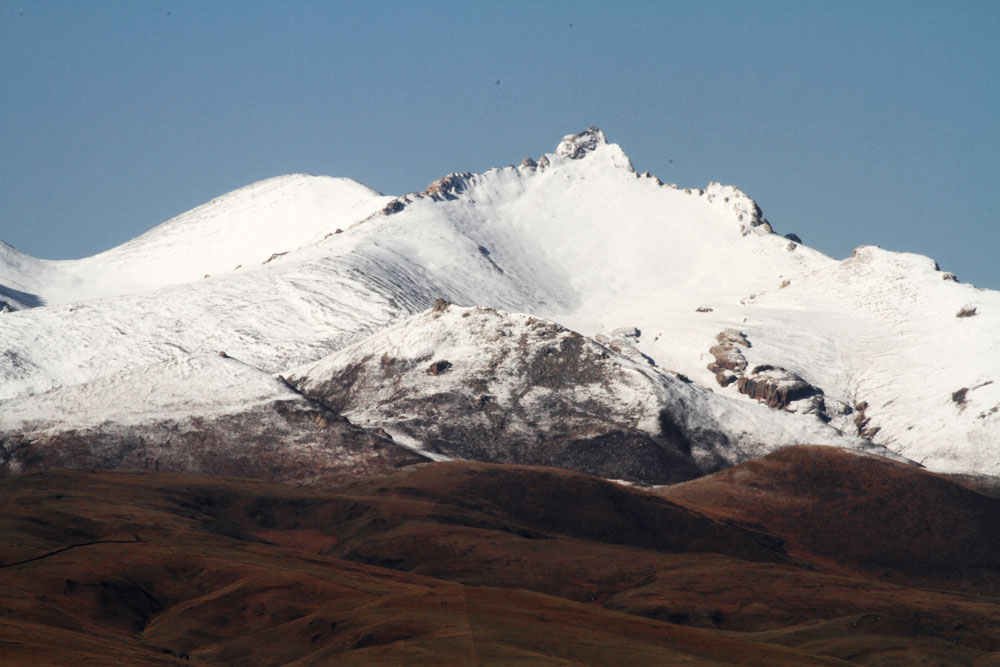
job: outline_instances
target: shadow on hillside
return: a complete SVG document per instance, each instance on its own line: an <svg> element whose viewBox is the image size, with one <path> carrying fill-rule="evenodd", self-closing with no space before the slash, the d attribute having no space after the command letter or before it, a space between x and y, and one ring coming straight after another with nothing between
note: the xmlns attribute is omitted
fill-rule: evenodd
<svg viewBox="0 0 1000 667"><path fill-rule="evenodd" d="M0 297L6 297L16 301L26 307L31 308L40 307L45 305L44 300L37 295L13 289L4 285L0 285Z"/></svg>

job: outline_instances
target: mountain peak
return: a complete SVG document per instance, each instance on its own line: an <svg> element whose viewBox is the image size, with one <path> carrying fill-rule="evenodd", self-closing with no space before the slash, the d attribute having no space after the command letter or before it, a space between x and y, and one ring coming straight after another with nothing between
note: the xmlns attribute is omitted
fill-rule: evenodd
<svg viewBox="0 0 1000 667"><path fill-rule="evenodd" d="M588 129L577 134L566 135L562 140L556 149L556 154L567 157L571 159L579 159L598 148L599 146L607 144L607 140L603 132L594 126L590 126Z"/></svg>

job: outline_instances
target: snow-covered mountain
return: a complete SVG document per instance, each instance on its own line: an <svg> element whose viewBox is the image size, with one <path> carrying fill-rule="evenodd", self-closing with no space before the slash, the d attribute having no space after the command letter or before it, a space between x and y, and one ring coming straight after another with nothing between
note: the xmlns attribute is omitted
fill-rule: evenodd
<svg viewBox="0 0 1000 667"><path fill-rule="evenodd" d="M0 242L0 297L11 309L42 305L51 305L153 290L164 286L184 283L262 263L271 257L313 243L347 225L379 210L390 199L352 180L300 175L283 176L261 181L222 196L162 224L126 244L81 260L55 261L34 259Z"/></svg>
<svg viewBox="0 0 1000 667"><path fill-rule="evenodd" d="M55 434L102 421L133 430L166 409L186 415L174 421L198 430L198 415L219 411L209 386L225 385L231 363L201 363L222 353L262 377L290 377L295 401L316 401L371 430L381 428L409 447L451 456L560 464L652 481L710 470L786 445L805 442L890 451L940 470L1000 474L1000 292L960 284L927 258L864 247L839 262L772 230L754 201L734 187L679 188L635 171L622 149L593 128L565 138L553 153L481 174L451 174L420 193L386 198L352 181L300 176L273 179L243 188L172 220L125 245L84 260L46 263L0 245L0 297L13 311L0 315L0 438L44 449ZM588 359L565 358L565 374L551 387L531 369L568 349ZM126 377L171 389L139 394L108 391ZM200 367L179 385L159 379L165 368ZM664 457L659 467L639 463L639 451ZM629 456L637 460L607 469L594 462ZM436 361L448 361L440 374L427 371ZM457 306L427 311L439 299Z"/></svg>

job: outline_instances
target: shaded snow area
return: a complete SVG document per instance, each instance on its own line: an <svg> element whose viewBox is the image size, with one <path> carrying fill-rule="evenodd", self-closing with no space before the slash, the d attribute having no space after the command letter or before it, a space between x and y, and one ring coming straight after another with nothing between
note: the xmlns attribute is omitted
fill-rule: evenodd
<svg viewBox="0 0 1000 667"><path fill-rule="evenodd" d="M633 481L687 477L789 444L811 441L865 449L871 442L935 469L1000 475L1000 294L959 283L927 258L868 247L839 262L773 231L754 200L733 186L677 187L636 171L623 150L594 128L562 139L555 152L509 167L445 176L422 192L387 198L351 180L291 175L252 184L175 218L124 245L89 258L67 262L38 261L0 243L0 436L6 444L33 433L99 428L138 429L159 413L179 421L253 414L255 404L344 413L396 450L423 449L435 455L565 465ZM285 375L326 406L311 403L281 382ZM431 309L439 298L458 305Z"/></svg>

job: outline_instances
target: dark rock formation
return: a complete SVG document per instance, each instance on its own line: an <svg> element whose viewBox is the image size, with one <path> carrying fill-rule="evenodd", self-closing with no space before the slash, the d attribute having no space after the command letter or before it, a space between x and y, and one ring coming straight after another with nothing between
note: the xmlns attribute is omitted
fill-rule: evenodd
<svg viewBox="0 0 1000 667"><path fill-rule="evenodd" d="M773 408L786 409L791 402L812 398L811 404L805 407L804 412L814 413L824 421L829 421L822 391L799 376L785 369L766 364L757 365L747 374L748 363L740 347L751 348L751 343L744 333L734 329L726 329L717 334L718 344L710 348L714 361L706 367L714 373L720 386L725 387L735 382L739 391Z"/></svg>
<svg viewBox="0 0 1000 667"><path fill-rule="evenodd" d="M383 214L388 215L402 211L405 207L405 203L399 199L395 199L386 204L382 211Z"/></svg>
<svg viewBox="0 0 1000 667"><path fill-rule="evenodd" d="M602 131L592 125L586 130L578 134L566 136L559 145L556 150L557 154L565 156L571 159L578 159L597 148L597 147L606 143L606 138Z"/></svg>
<svg viewBox="0 0 1000 667"><path fill-rule="evenodd" d="M854 422L859 436L870 440L880 431L880 427L876 426L871 426L871 418L866 413L869 406L865 400L855 405L856 414Z"/></svg>
<svg viewBox="0 0 1000 667"><path fill-rule="evenodd" d="M739 391L773 408L785 409L791 402L811 397L822 395L822 391L815 387L799 376L785 369L766 365L758 365L753 368L749 374L741 375L736 382Z"/></svg>
<svg viewBox="0 0 1000 667"><path fill-rule="evenodd" d="M709 349L715 360L706 366L711 372L715 373L717 382L723 387L727 386L737 379L747 367L747 362L739 347L750 347L750 343L744 333L733 329L728 329L719 333L716 338L719 343Z"/></svg>
<svg viewBox="0 0 1000 667"><path fill-rule="evenodd" d="M451 200L456 198L456 195L465 191L469 180L474 175L470 172L463 173L454 173L432 182L422 194L436 200Z"/></svg>
<svg viewBox="0 0 1000 667"><path fill-rule="evenodd" d="M956 314L956 318L963 318L970 317L974 316L978 314L976 307L971 305L964 305Z"/></svg>
<svg viewBox="0 0 1000 667"><path fill-rule="evenodd" d="M969 390L966 386L952 393L951 397L953 402L962 407L966 404L967 400L966 396Z"/></svg>
<svg viewBox="0 0 1000 667"><path fill-rule="evenodd" d="M452 365L448 360L439 360L434 362L428 367L426 372L431 375L437 376L447 371Z"/></svg>

